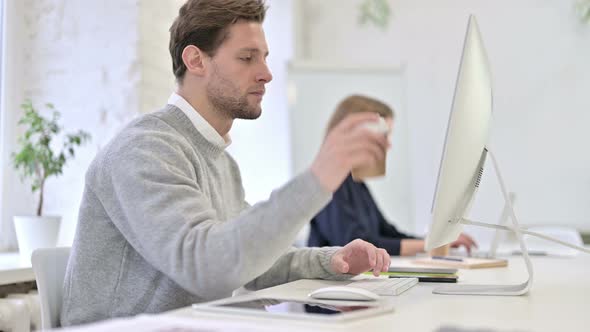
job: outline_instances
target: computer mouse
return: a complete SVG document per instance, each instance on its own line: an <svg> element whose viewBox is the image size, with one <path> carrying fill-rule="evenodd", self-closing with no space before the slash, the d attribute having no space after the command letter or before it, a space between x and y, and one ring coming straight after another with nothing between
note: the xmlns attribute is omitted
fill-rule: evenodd
<svg viewBox="0 0 590 332"><path fill-rule="evenodd" d="M324 287L311 292L308 296L314 299L337 300L369 301L373 301L378 300L380 296L370 291L363 289L354 287L344 286L332 286L328 287Z"/></svg>

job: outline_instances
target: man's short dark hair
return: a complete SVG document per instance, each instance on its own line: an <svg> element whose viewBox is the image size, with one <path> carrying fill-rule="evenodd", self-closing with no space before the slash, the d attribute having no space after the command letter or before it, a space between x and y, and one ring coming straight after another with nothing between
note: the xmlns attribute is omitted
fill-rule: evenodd
<svg viewBox="0 0 590 332"><path fill-rule="evenodd" d="M169 50L171 54L174 74L178 82L182 81L186 71L186 67L182 59L182 52L187 45L194 45L211 57L215 55L217 50L227 36L229 27L239 20L252 21L262 23L267 9L263 0L188 0L180 9L177 17L170 28L170 37Z"/></svg>

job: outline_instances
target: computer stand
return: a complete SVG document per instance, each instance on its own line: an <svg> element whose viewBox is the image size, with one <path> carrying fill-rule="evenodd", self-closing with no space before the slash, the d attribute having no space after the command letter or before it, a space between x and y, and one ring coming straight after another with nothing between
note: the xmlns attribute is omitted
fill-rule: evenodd
<svg viewBox="0 0 590 332"><path fill-rule="evenodd" d="M502 237L504 234L501 229L496 229L488 251L486 255L481 258L496 258L497 252L498 247ZM498 222L498 225L504 226L508 222L509 216L509 205L505 204ZM513 192L509 192L509 196L511 204L512 204L513 208L516 206L516 194Z"/></svg>
<svg viewBox="0 0 590 332"><path fill-rule="evenodd" d="M483 151L480 174L483 172L483 165L485 162L486 154L490 155L505 202L505 206L513 225L512 227L508 226L491 224L469 220L463 216L459 222L468 225L472 225L514 232L519 243L526 266L528 274L527 280L521 284L511 285L457 285L440 287L435 289L433 293L438 294L461 295L490 295L509 296L522 295L527 293L531 287L533 278L533 270L528 251L523 238L523 234L533 235L546 240L551 241L585 252L590 253L590 249L577 246L549 237L539 233L521 229L512 203L512 200L505 186L497 161L492 153L488 148ZM462 215L464 216L468 211L464 211ZM477 179L477 186L480 179Z"/></svg>

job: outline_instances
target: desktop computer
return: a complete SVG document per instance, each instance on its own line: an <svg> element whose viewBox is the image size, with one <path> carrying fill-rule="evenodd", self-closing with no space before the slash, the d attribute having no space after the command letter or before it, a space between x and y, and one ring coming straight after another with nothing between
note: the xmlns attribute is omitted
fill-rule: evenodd
<svg viewBox="0 0 590 332"><path fill-rule="evenodd" d="M425 250L431 250L456 240L465 224L491 228L513 232L517 239L529 274L528 278L524 283L513 285L454 285L435 289L433 293L442 294L493 295L519 295L526 294L532 285L533 269L527 249L522 237L524 233L589 253L588 249L558 240L539 233L520 228L512 203L499 169L497 161L488 146L493 105L493 95L489 63L475 17L471 15L469 19L455 89L437 181L432 208L432 223L425 242ZM492 162L505 202L505 210L507 216L512 222L512 226L491 224L466 219L480 182L488 156Z"/></svg>

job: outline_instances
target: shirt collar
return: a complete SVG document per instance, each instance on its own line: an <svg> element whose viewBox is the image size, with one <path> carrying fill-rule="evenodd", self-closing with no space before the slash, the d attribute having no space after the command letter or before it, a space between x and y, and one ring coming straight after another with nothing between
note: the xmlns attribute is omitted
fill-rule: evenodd
<svg viewBox="0 0 590 332"><path fill-rule="evenodd" d="M196 110L193 106L188 103L183 97L174 92L170 96L167 103L177 107L186 115L197 130L199 132L211 143L224 149L228 147L231 143L231 139L228 133L222 137Z"/></svg>

